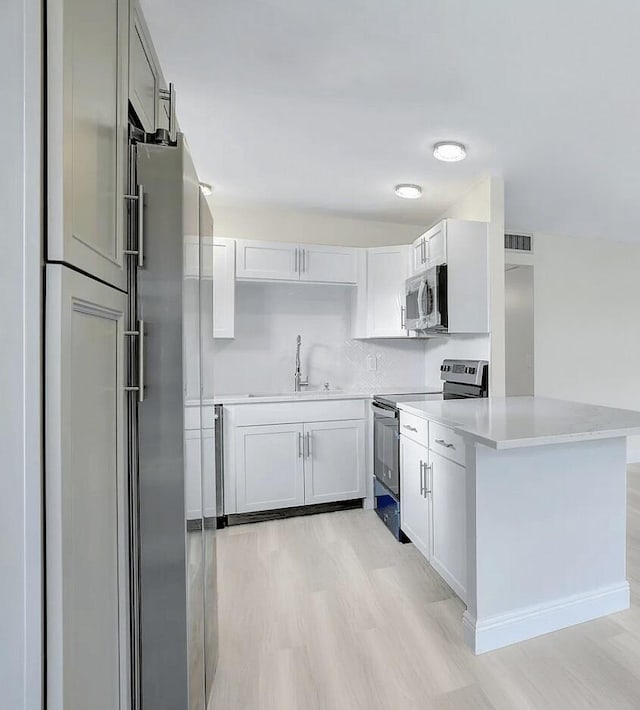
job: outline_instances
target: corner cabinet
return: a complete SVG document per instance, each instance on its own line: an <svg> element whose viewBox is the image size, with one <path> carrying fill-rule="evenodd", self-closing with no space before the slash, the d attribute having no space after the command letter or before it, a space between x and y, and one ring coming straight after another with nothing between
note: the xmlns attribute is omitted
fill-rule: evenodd
<svg viewBox="0 0 640 710"><path fill-rule="evenodd" d="M47 260L64 262L119 288L125 288L124 221L126 210L124 194L126 172L129 30L129 0L47 0L47 109L48 231Z"/></svg>
<svg viewBox="0 0 640 710"><path fill-rule="evenodd" d="M268 281L297 281L321 283L355 284L357 271L356 249L348 247L271 242L252 240L236 240L236 278L243 280Z"/></svg>
<svg viewBox="0 0 640 710"><path fill-rule="evenodd" d="M412 256L412 245L397 245L393 246L363 249L360 255L358 281L353 302L352 327L352 337L361 339L374 338L407 338L416 336L406 330L405 307L405 282L409 274Z"/></svg>

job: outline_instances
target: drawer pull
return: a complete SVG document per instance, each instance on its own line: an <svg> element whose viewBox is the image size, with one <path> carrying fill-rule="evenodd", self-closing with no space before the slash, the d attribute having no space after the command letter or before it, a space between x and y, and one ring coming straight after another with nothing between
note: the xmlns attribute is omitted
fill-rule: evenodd
<svg viewBox="0 0 640 710"><path fill-rule="evenodd" d="M445 447L446 448L451 449L455 449L455 445L451 443L446 442L444 439L437 439L436 438L435 443Z"/></svg>
<svg viewBox="0 0 640 710"><path fill-rule="evenodd" d="M418 429L409 425L405 425L407 424L403 425L403 428L413 432L416 433L418 432Z"/></svg>

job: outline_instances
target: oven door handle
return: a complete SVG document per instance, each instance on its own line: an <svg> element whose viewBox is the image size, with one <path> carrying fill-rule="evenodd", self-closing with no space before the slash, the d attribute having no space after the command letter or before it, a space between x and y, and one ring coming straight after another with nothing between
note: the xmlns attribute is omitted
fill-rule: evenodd
<svg viewBox="0 0 640 710"><path fill-rule="evenodd" d="M372 408L375 414L385 418L394 419L398 419L398 411L389 409L380 405L375 402L372 402Z"/></svg>

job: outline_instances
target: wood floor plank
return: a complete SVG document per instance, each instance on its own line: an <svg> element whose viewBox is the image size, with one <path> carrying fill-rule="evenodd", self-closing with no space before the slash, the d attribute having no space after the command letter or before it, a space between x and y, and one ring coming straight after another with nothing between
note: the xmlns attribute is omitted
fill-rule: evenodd
<svg viewBox="0 0 640 710"><path fill-rule="evenodd" d="M225 528L218 534L220 658L209 710L638 710L640 706L640 464L628 468L628 572L632 593L632 609L476 657L463 643L461 621L464 605L411 545L399 545L371 510L354 510Z"/></svg>

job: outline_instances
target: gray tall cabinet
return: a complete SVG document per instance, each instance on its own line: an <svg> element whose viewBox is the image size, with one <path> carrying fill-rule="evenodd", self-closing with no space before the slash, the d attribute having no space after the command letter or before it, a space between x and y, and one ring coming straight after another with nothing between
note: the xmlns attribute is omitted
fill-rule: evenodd
<svg viewBox="0 0 640 710"><path fill-rule="evenodd" d="M46 689L48 710L126 710L130 707L129 608L129 539L125 445L126 406L125 335L127 306L125 236L126 204L129 0L47 0L46 113L47 175L45 297L45 418L46 608Z"/></svg>

